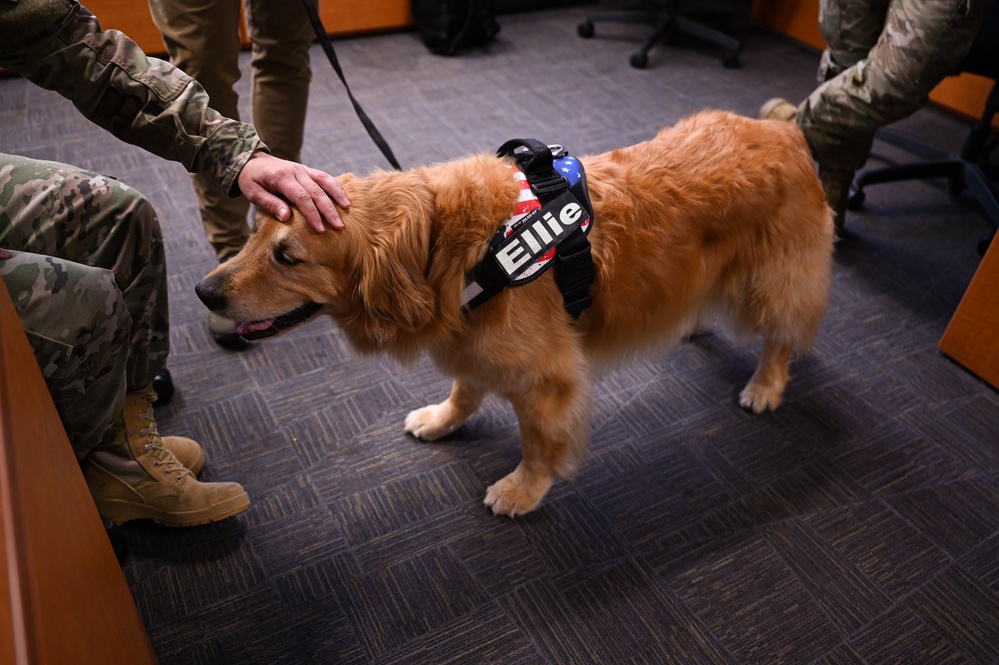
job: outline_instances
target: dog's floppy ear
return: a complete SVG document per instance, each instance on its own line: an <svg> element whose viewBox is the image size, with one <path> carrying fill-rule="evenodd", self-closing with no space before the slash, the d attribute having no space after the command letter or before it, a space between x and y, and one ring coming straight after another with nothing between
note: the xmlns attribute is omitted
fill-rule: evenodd
<svg viewBox="0 0 999 665"><path fill-rule="evenodd" d="M400 334L419 330L430 323L436 310L435 295L425 276L430 258L430 231L431 221L424 205L414 197L403 206L394 206L395 220L386 224L370 238L371 246L362 251L362 264L358 289L365 306L367 332L374 339L384 342L391 341Z"/></svg>

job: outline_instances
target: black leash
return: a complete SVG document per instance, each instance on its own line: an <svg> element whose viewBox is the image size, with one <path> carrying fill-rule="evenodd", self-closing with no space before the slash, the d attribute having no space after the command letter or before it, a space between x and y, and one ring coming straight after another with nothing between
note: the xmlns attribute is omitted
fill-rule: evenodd
<svg viewBox="0 0 999 665"><path fill-rule="evenodd" d="M321 21L316 4L316 0L302 0L314 31L332 66L345 88L356 113L371 138L390 164L397 170L402 170L392 151L385 140L355 98L348 85L328 35Z"/></svg>

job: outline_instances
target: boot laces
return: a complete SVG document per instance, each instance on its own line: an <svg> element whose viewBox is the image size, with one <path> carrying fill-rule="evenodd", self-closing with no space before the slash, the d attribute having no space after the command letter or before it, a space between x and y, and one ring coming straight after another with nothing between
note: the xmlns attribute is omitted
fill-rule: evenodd
<svg viewBox="0 0 999 665"><path fill-rule="evenodd" d="M162 444L162 440L158 433L157 425L152 412L152 405L154 398L146 398L145 408L139 414L139 419L146 421L149 425L138 430L140 434L148 439L142 448L154 458L153 465L157 467L165 466L164 475L168 476L176 472L175 479L179 481L191 472L168 450Z"/></svg>

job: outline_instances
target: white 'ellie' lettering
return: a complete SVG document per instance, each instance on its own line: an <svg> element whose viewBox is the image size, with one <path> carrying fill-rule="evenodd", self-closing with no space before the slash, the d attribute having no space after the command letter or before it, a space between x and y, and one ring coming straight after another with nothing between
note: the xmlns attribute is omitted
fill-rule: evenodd
<svg viewBox="0 0 999 665"><path fill-rule="evenodd" d="M523 265L537 258L568 234L582 215L583 211L577 202L568 202L559 210L557 220L550 211L510 237L508 242L497 251L496 260L507 275L512 277ZM549 233L548 228L554 233L554 237Z"/></svg>

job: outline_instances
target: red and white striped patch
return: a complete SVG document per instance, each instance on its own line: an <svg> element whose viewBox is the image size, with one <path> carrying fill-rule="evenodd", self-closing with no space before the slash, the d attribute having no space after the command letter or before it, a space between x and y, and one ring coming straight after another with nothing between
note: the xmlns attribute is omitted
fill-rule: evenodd
<svg viewBox="0 0 999 665"><path fill-rule="evenodd" d="M504 229L504 237L509 236L518 222L531 212L542 207L541 203L531 188L526 176L519 168L511 165L514 172L514 178L520 187L520 192L512 215L503 223ZM531 266L522 272L518 277L518 282L536 273L555 257L557 248L553 247L541 257Z"/></svg>

